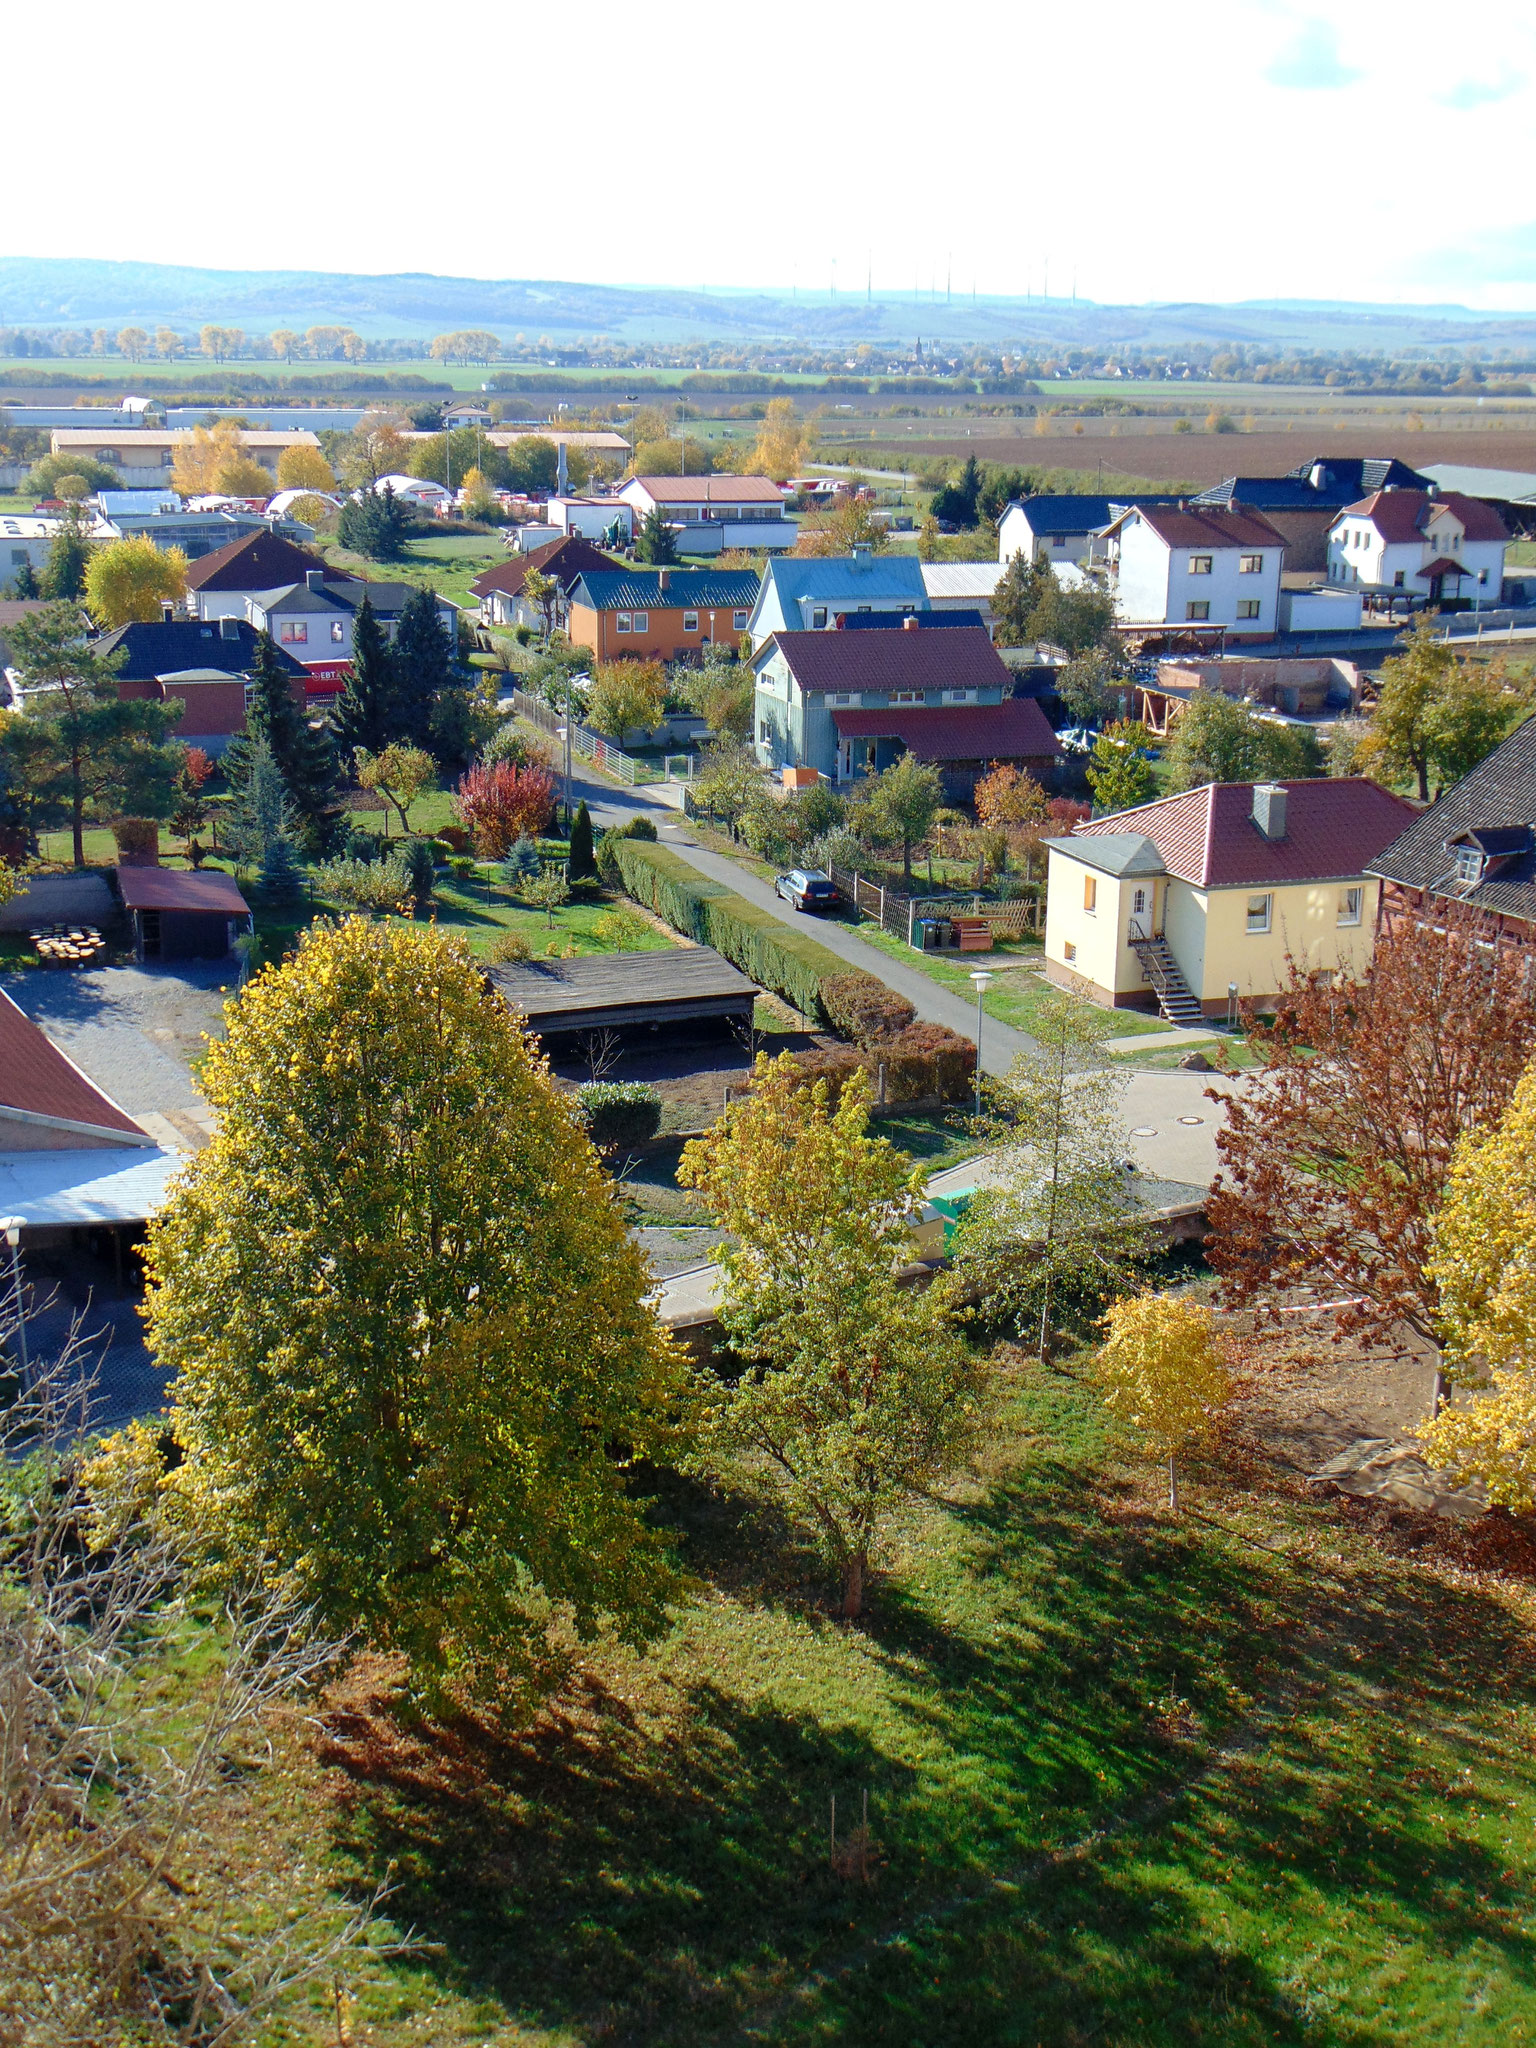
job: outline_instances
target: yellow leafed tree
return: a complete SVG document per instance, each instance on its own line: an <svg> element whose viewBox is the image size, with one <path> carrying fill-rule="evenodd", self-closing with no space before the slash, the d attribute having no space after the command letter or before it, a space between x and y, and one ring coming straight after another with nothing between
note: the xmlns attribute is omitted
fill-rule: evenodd
<svg viewBox="0 0 1536 2048"><path fill-rule="evenodd" d="M86 568L85 591L88 610L101 628L107 630L131 623L158 620L163 602L181 603L186 593L187 558L179 548L161 549L145 536L129 536L94 549Z"/></svg>
<svg viewBox="0 0 1536 2048"><path fill-rule="evenodd" d="M337 485L335 475L319 449L301 445L286 448L279 459L277 480L280 487L333 493Z"/></svg>
<svg viewBox="0 0 1536 2048"><path fill-rule="evenodd" d="M211 493L223 488L217 480L221 467L244 456L241 430L231 422L220 420L209 426L195 426L189 437L176 443L172 477L174 488L182 495L187 497Z"/></svg>
<svg viewBox="0 0 1536 2048"><path fill-rule="evenodd" d="M1095 1373L1110 1411L1133 1428L1150 1449L1168 1462L1170 1507L1178 1509L1176 1458L1180 1450L1209 1439L1233 1393L1228 1347L1216 1327L1212 1311L1199 1303L1151 1293L1124 1297L1113 1304L1102 1321L1107 1337L1095 1360Z"/></svg>
<svg viewBox="0 0 1536 2048"><path fill-rule="evenodd" d="M265 1562L335 1626L404 1653L431 1690L453 1679L504 1706L517 1681L547 1663L547 1628L560 1616L586 1639L607 1619L636 1643L660 1629L676 1582L661 1541L624 1485L629 1461L670 1456L684 1382L680 1356L645 1301L652 1280L580 1119L472 958L437 930L351 921L310 927L285 965L262 972L228 1013L228 1036L211 1046L202 1084L218 1119L214 1141L189 1161L151 1232L147 1328L156 1358L178 1376L171 1426L184 1454L171 1489L234 1557Z"/></svg>
<svg viewBox="0 0 1536 2048"><path fill-rule="evenodd" d="M1463 1477L1484 1480L1491 1501L1518 1511L1536 1507L1536 1067L1522 1078L1500 1123L1491 1132L1465 1134L1459 1146L1435 1229L1435 1253L1428 1269L1440 1288L1444 1318L1446 1364L1457 1377L1484 1379L1485 1387L1443 1411L1419 1434L1427 1456Z"/></svg>
<svg viewBox="0 0 1536 2048"><path fill-rule="evenodd" d="M796 475L808 458L813 442L812 431L791 399L779 397L768 402L749 467L750 473L784 481Z"/></svg>

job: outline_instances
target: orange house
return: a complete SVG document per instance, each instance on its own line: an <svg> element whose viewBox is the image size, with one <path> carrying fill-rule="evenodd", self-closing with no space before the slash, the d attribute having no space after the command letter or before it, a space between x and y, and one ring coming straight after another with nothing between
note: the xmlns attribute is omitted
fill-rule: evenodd
<svg viewBox="0 0 1536 2048"><path fill-rule="evenodd" d="M569 592L568 638L603 662L627 658L672 661L700 658L704 646L714 642L733 646L746 630L760 588L759 572L668 568L584 572Z"/></svg>

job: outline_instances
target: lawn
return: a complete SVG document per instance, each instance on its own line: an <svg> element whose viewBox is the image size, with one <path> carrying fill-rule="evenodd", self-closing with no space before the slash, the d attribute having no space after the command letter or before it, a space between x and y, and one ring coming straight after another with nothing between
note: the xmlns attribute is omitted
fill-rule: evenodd
<svg viewBox="0 0 1536 2048"><path fill-rule="evenodd" d="M1063 993L1037 974L1044 950L1037 945L997 944L989 954L946 957L918 951L867 919L857 926L859 937L903 964L928 974L937 983L974 1004L976 992L969 974L978 968L992 971L995 978L982 997L985 1015L1025 1032L1031 1032L1044 1004ZM1113 1014L1113 1035L1156 1035L1171 1028L1161 1019L1139 1012L1126 1011Z"/></svg>
<svg viewBox="0 0 1536 2048"><path fill-rule="evenodd" d="M464 937L472 952L483 955L504 931L519 932L526 937L536 958L552 947L564 948L573 944L577 955L614 952L616 948L596 935L594 926L617 908L634 914L629 904L604 901L570 903L553 911L552 929L544 910L525 905L484 870L471 879L440 878L435 894L435 918L439 927ZM674 943L659 926L637 919L637 935L628 950L661 950ZM644 922L644 934L638 934L638 922Z"/></svg>
<svg viewBox="0 0 1536 2048"><path fill-rule="evenodd" d="M657 1480L653 1513L673 1533L695 1589L649 1656L600 1643L583 1650L559 1695L530 1727L493 1728L466 1717L442 1732L391 1711L389 1670L366 1660L339 1692L317 1764L291 1753L272 1802L283 1832L352 1883L393 1870L392 1920L416 1934L411 1954L353 1971L355 2040L561 2048L585 2042L839 2044L1109 2044L1109 2048L1331 2044L1354 2048L1536 2040L1536 1957L1531 1930L1536 1692L1521 1549L1504 1578L1475 1571L1478 1537L1306 1492L1239 1451L1187 1474L1186 1513L1168 1514L1157 1474L1114 1438L1081 1376L1013 1365L992 1447L977 1474L955 1477L898 1526L866 1620L850 1627L828 1617L824 1572L745 1494ZM870 1883L829 1869L831 1800L844 1840L869 1798ZM279 2038L335 2039L317 1993L313 2026Z"/></svg>

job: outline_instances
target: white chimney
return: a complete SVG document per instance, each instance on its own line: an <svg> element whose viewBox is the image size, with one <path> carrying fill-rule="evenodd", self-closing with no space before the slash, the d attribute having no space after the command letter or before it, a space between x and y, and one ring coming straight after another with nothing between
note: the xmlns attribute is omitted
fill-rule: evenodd
<svg viewBox="0 0 1536 2048"><path fill-rule="evenodd" d="M1287 814L1287 791L1284 785L1276 783L1254 784L1252 795L1252 817L1260 832L1271 841L1283 840L1286 836Z"/></svg>

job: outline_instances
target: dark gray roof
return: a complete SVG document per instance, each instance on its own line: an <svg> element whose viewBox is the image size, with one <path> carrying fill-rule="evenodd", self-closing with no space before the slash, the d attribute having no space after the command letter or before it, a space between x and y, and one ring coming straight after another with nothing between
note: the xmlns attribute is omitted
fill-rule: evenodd
<svg viewBox="0 0 1536 2048"><path fill-rule="evenodd" d="M244 674L253 667L258 630L245 620L202 622L193 619L134 623L110 631L94 643L97 652L106 653L122 650L126 658L116 672L119 681L142 681L166 674L197 669L217 669L231 675ZM280 666L291 674L303 675L303 668L280 648L274 649ZM238 631L228 636L222 628L233 623Z"/></svg>
<svg viewBox="0 0 1536 2048"><path fill-rule="evenodd" d="M1020 509L1026 514L1031 531L1037 535L1047 532L1084 533L1099 531L1129 505L1153 507L1178 504L1178 497L1155 494L1145 495L1043 494L1010 503L1006 510Z"/></svg>
<svg viewBox="0 0 1536 2048"><path fill-rule="evenodd" d="M757 993L757 986L710 948L663 948L645 952L591 956L488 968L489 981L510 1007L522 1013L535 1030L545 1033L641 1023L660 1023L748 1013Z"/></svg>
<svg viewBox="0 0 1536 2048"><path fill-rule="evenodd" d="M1368 867L1367 872L1491 912L1536 923L1536 854L1527 838L1521 851L1497 852L1504 828L1536 826L1536 717L1528 718L1482 762L1429 807ZM1478 885L1468 888L1455 882L1454 843L1471 844L1486 836L1493 862Z"/></svg>

